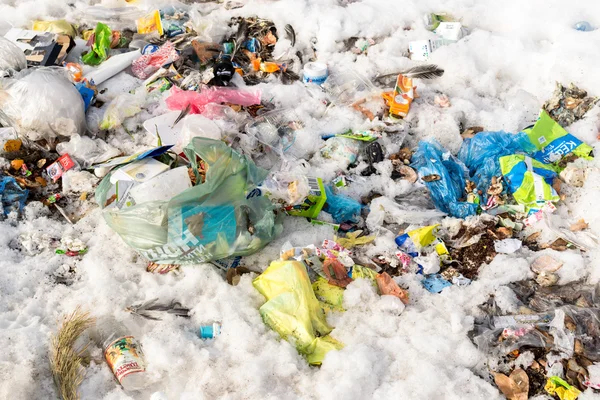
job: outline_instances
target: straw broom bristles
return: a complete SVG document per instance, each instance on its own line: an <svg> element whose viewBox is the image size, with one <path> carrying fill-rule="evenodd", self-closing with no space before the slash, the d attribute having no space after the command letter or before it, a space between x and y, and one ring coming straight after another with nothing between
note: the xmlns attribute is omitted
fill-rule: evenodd
<svg viewBox="0 0 600 400"><path fill-rule="evenodd" d="M75 348L76 341L85 330L94 324L95 319L90 316L89 312L82 312L79 306L70 314L64 317L61 327L57 334L52 337L50 352L50 364L55 383L62 399L67 400L76 400L80 399L77 389L80 384L83 380L85 373L82 363L88 344L79 349Z"/></svg>

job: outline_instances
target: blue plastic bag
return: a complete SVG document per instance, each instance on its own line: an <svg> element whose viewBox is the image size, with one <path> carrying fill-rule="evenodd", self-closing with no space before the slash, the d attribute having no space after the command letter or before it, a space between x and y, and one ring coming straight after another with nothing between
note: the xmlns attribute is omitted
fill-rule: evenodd
<svg viewBox="0 0 600 400"><path fill-rule="evenodd" d="M425 289L432 293L440 293L443 289L447 287L452 286L452 283L443 278L441 274L433 274L428 276L422 281L422 285L426 288Z"/></svg>
<svg viewBox="0 0 600 400"><path fill-rule="evenodd" d="M357 223L363 206L357 201L347 196L335 194L330 186L325 186L326 196L327 194L327 200L323 210L324 211L332 215L335 223L341 223L348 222Z"/></svg>
<svg viewBox="0 0 600 400"><path fill-rule="evenodd" d="M2 176L0 179L0 202L3 214L6 216L13 210L22 211L28 196L28 189L23 189L19 186L14 178L6 176Z"/></svg>
<svg viewBox="0 0 600 400"><path fill-rule="evenodd" d="M438 209L451 215L458 218L464 218L477 213L478 205L473 203L463 202L459 200L464 197L465 187L465 182L468 175L468 171L464 164L435 141L421 141L416 152L413 154L413 161L411 165L418 173L420 179L427 176L438 175L440 179L427 182L423 181L430 191L434 203Z"/></svg>
<svg viewBox="0 0 600 400"><path fill-rule="evenodd" d="M484 202L487 201L487 191L491 183L492 177L501 175L499 159L500 157L517 153L528 153L536 150L526 134L522 132L515 134L499 131L497 132L482 132L469 139L465 139L461 147L457 156L466 166L469 170L470 176L470 180L474 182L478 190L483 191Z"/></svg>

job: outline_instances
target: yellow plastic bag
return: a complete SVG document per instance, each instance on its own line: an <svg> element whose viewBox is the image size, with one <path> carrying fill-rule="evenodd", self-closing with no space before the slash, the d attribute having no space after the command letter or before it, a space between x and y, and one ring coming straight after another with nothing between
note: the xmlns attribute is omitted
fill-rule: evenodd
<svg viewBox="0 0 600 400"><path fill-rule="evenodd" d="M407 234L412 240L415 245L419 248L426 247L432 243L436 240L435 231L439 224L435 224L437 225L427 226L420 228L407 232Z"/></svg>
<svg viewBox="0 0 600 400"><path fill-rule="evenodd" d="M378 288L378 285L376 279L379 274L374 270L370 268L359 265L354 265L352 268L352 273L351 278L355 280L361 278L369 280L372 284L374 288Z"/></svg>
<svg viewBox="0 0 600 400"><path fill-rule="evenodd" d="M57 20L49 21L37 20L32 22L32 30L37 31L45 32L49 32L57 34L63 34L73 38L77 37L77 33L74 27L70 23L65 20Z"/></svg>
<svg viewBox="0 0 600 400"><path fill-rule="evenodd" d="M339 349L344 346L332 338L325 336L333 330L327 324L324 313L314 293L305 267L300 261L273 261L266 270L253 281L254 287L268 300L259 310L264 322L285 339L293 339L299 353L305 355L310 364L320 365L327 352L333 349Z"/></svg>
<svg viewBox="0 0 600 400"><path fill-rule="evenodd" d="M343 301L344 289L340 288L340 287L329 284L326 279L319 277L312 285L313 290L321 306L326 313L328 312L335 311L342 312L346 310L343 307Z"/></svg>

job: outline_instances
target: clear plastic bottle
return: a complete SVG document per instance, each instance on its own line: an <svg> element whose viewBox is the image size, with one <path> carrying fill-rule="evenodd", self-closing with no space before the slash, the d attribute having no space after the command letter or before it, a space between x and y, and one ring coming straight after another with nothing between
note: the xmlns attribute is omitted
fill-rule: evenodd
<svg viewBox="0 0 600 400"><path fill-rule="evenodd" d="M585 21L580 21L574 25L574 29L575 29L579 31L586 32L595 30L589 22Z"/></svg>
<svg viewBox="0 0 600 400"><path fill-rule="evenodd" d="M146 371L146 365L144 355L140 343L123 324L112 317L105 317L98 319L96 326L96 339L102 347L105 359L116 378L125 390L140 390L148 386L151 382Z"/></svg>

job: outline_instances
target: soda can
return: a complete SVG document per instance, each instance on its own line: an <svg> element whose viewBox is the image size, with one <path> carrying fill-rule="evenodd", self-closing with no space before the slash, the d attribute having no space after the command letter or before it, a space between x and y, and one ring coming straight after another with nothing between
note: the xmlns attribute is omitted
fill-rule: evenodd
<svg viewBox="0 0 600 400"><path fill-rule="evenodd" d="M214 323L200 326L199 331L199 337L203 339L213 339L220 335L221 333L221 324L217 322Z"/></svg>

